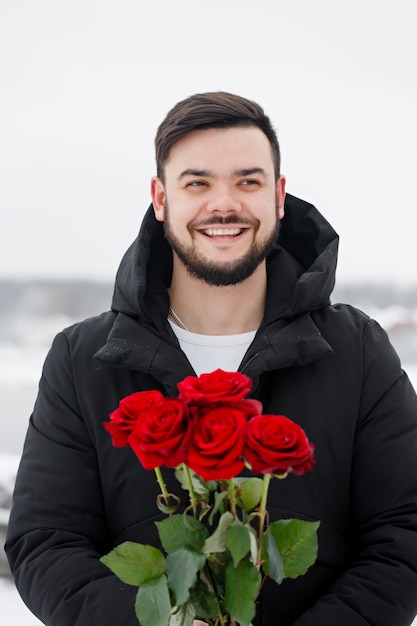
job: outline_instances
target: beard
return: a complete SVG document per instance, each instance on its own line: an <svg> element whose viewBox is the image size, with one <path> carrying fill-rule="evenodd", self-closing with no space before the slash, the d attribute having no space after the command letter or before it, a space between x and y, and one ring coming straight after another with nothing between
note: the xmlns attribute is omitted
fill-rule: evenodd
<svg viewBox="0 0 417 626"><path fill-rule="evenodd" d="M276 224L261 242L254 241L246 254L232 261L224 262L214 262L199 254L194 245L186 246L182 244L173 232L169 214L169 208L166 203L164 221L164 233L167 241L192 277L200 280L211 286L226 286L239 284L251 276L257 268L265 259L274 246L279 234L280 220L276 210ZM214 216L210 219L204 221L204 226L215 225L245 224L245 220L235 215L231 215L223 218ZM255 233L259 227L259 221L256 221ZM246 220L248 224L253 225L252 221Z"/></svg>

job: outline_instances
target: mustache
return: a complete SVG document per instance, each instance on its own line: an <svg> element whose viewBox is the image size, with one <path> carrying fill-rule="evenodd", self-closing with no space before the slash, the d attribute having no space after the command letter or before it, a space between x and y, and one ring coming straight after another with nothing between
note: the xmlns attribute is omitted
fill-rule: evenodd
<svg viewBox="0 0 417 626"><path fill-rule="evenodd" d="M233 214L226 216L216 216L214 215L204 220L199 221L192 224L193 228L203 228L215 225L226 225L235 224L252 226L253 225L259 224L259 220L253 220L246 218Z"/></svg>

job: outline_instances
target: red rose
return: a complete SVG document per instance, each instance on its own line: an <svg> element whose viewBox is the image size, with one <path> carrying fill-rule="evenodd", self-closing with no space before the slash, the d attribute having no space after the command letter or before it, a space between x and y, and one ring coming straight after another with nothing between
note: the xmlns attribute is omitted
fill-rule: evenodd
<svg viewBox="0 0 417 626"><path fill-rule="evenodd" d="M177 385L180 393L179 397L187 403L202 404L206 404L227 403L234 404L241 401L250 391L252 385L252 381L244 375L238 372L226 372L220 369L218 369L210 373L202 374L198 377L189 376Z"/></svg>
<svg viewBox="0 0 417 626"><path fill-rule="evenodd" d="M314 454L314 446L309 441L303 429L296 423L282 415L259 415L250 419L245 428L245 444L243 454L250 466L253 473L273 474L280 475L292 472L299 475L313 469L315 463Z"/></svg>
<svg viewBox="0 0 417 626"><path fill-rule="evenodd" d="M133 430L138 419L143 411L155 406L164 402L164 397L161 392L153 390L137 392L125 397L120 401L118 409L110 414L110 422L103 423L105 428L112 437L114 447L122 447L128 444L129 437Z"/></svg>
<svg viewBox="0 0 417 626"><path fill-rule="evenodd" d="M138 457L145 469L153 469L162 465L169 467L175 467L185 461L184 439L189 422L187 406L181 400L174 398L166 398L162 403L158 403L154 406L142 411L133 431L129 437L128 444Z"/></svg>
<svg viewBox="0 0 417 626"><path fill-rule="evenodd" d="M231 403L226 402L206 404L202 402L198 405L188 404L190 416L197 419L218 408L232 408L237 410L244 414L247 419L257 415L260 415L262 411L262 404L260 401L253 399L244 399L239 402Z"/></svg>
<svg viewBox="0 0 417 626"><path fill-rule="evenodd" d="M253 417L261 414L262 410L262 403L255 399L243 399L236 407L240 410L246 414L247 418Z"/></svg>
<svg viewBox="0 0 417 626"><path fill-rule="evenodd" d="M244 467L242 456L244 442L243 433L247 421L245 413L231 406L221 406L210 411L192 420L190 428L189 438L187 438L187 455L186 462L189 467L205 480L227 480L240 473Z"/></svg>

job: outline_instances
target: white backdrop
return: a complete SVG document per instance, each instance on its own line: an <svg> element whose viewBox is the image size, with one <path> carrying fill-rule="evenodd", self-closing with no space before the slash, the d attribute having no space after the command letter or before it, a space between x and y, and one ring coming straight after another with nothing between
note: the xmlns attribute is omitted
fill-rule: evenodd
<svg viewBox="0 0 417 626"><path fill-rule="evenodd" d="M0 277L82 277L112 279L124 250L134 238L142 215L149 202L149 179L154 172L153 135L162 118L177 101L195 92L223 89L260 101L274 122L280 138L289 191L317 205L342 236L338 279L415 282L416 253L414 244L417 212L414 190L417 135L417 38L414 0L352 0L343 3L330 0L212 0L207 4L188 0L161 0L147 4L138 0L0 0L0 203L2 226L0 230Z"/></svg>

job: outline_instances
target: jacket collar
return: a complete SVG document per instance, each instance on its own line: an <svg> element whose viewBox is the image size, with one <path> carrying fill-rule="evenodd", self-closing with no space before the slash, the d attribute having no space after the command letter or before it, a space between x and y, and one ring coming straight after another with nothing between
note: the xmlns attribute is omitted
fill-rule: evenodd
<svg viewBox="0 0 417 626"><path fill-rule="evenodd" d="M152 376L172 395L177 395L177 383L189 375L196 375L168 325L166 333L158 335L152 330L143 326L132 318L120 312L117 317L106 343L94 356L100 360L114 366L143 372ZM263 327L258 332L242 362L240 370L252 379L255 390L261 375L267 372L283 368L306 364L332 352L331 346L325 341L310 314L306 313L290 320L284 319Z"/></svg>

